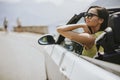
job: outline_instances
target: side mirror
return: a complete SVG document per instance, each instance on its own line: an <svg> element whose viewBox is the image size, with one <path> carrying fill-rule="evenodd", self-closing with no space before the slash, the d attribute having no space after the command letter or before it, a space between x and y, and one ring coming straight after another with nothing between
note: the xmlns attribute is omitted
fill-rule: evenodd
<svg viewBox="0 0 120 80"><path fill-rule="evenodd" d="M38 41L39 44L42 45L46 45L55 44L55 40L54 40L53 36L48 34L49 35L45 35L41 37Z"/></svg>

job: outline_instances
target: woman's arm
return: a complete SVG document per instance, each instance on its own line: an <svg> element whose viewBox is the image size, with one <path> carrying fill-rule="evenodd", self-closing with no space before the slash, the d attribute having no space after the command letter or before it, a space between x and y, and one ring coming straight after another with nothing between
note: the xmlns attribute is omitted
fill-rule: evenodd
<svg viewBox="0 0 120 80"><path fill-rule="evenodd" d="M81 43L86 46L87 49L91 48L93 46L95 39L96 38L91 35L89 30L87 26L83 24L84 25L78 24L71 24L73 25L68 25L62 26L57 28L57 31L63 36L77 42ZM77 29L78 28L83 28L84 30L84 32L82 33L73 32L72 30Z"/></svg>

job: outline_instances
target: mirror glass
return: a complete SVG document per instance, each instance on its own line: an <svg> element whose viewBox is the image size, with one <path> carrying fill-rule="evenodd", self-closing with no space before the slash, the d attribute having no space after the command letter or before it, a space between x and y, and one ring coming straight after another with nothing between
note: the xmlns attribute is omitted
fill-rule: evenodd
<svg viewBox="0 0 120 80"><path fill-rule="evenodd" d="M44 35L46 36L42 36L38 41L38 42L40 45L44 45L55 44L55 41L52 35Z"/></svg>

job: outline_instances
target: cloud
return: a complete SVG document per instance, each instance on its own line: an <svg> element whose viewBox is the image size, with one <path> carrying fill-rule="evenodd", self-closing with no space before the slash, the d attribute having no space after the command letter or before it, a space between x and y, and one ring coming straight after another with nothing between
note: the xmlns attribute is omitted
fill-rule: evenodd
<svg viewBox="0 0 120 80"><path fill-rule="evenodd" d="M73 0L57 0L58 1L54 0L33 0L38 3L48 2L52 3L56 5L62 5L65 1L69 2ZM91 3L97 0L75 0L73 1L81 2L79 3L84 4L86 1L86 4Z"/></svg>
<svg viewBox="0 0 120 80"><path fill-rule="evenodd" d="M15 3L22 1L20 0L0 0L0 2L4 2Z"/></svg>
<svg viewBox="0 0 120 80"><path fill-rule="evenodd" d="M73 0L58 0L57 1L55 0L0 0L0 2L14 3L23 2L28 3L32 2L33 4L33 2L38 3L47 3L45 2L49 3L48 2L59 6L63 4L64 4L65 1L69 2ZM82 4L86 2L86 4L91 3L94 1L97 1L95 0L74 0L75 1L80 2L78 3Z"/></svg>
<svg viewBox="0 0 120 80"><path fill-rule="evenodd" d="M66 0L56 0L58 1L54 0L33 0L39 3L46 2L50 2L56 5L60 5Z"/></svg>
<svg viewBox="0 0 120 80"><path fill-rule="evenodd" d="M92 2L97 0L75 0L78 1L83 2L81 1L86 2Z"/></svg>
<svg viewBox="0 0 120 80"><path fill-rule="evenodd" d="M91 3L97 0L75 0L82 3L81 4L86 2L86 4Z"/></svg>
<svg viewBox="0 0 120 80"><path fill-rule="evenodd" d="M28 3L32 2L39 3L43 3L48 2L56 5L60 5L64 3L65 0L56 0L58 1L54 0L0 0L0 2L13 3L24 2Z"/></svg>

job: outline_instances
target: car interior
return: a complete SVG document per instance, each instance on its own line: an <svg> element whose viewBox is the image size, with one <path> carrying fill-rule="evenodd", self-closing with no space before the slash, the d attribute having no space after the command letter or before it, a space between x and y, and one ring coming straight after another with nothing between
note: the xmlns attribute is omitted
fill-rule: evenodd
<svg viewBox="0 0 120 80"><path fill-rule="evenodd" d="M107 29L104 31L105 33L101 38L97 39L96 44L96 46L99 50L99 46L102 46L104 49L104 55L97 55L99 56L95 58L97 59L113 63L120 64L120 36L119 38L120 32L120 8L111 8L113 9L108 9L109 13L109 18L108 27L111 29ZM61 35L58 38L57 42L55 43L58 44L59 44L66 48L67 50L77 53L79 55L81 55L83 49L82 45L76 42L68 40L66 38ZM74 15L67 24L75 24L82 18L82 14L81 16L82 13L81 13L77 15L77 14Z"/></svg>
<svg viewBox="0 0 120 80"><path fill-rule="evenodd" d="M113 12L110 14L108 26L110 26L108 27L112 29L106 29L104 32L106 33L104 35L100 34L102 35L101 38L100 37L97 41L97 46L99 46L96 48L99 48L100 45L101 46L104 48L104 55L98 55L100 56L96 58L98 59L114 63L119 64L120 64L120 36L119 38L120 30L119 32L120 28L120 21L119 23L120 19L120 12L119 11L117 12Z"/></svg>

